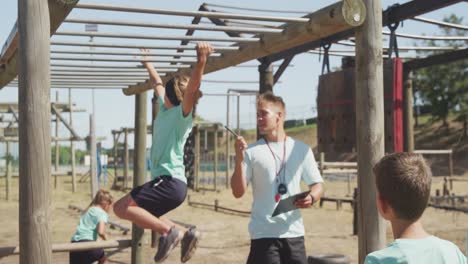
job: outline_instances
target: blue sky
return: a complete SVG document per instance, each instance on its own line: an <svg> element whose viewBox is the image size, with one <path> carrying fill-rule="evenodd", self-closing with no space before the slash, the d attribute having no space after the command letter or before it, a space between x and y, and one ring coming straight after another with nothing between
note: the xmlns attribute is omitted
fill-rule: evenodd
<svg viewBox="0 0 468 264"><path fill-rule="evenodd" d="M275 93L283 97L287 105L289 118L306 118L314 115L318 77L322 68L317 55L302 54L296 56L292 62L293 66L287 69L274 89ZM95 97L96 129L97 135L108 138L103 142L105 147L112 147L112 137L110 131L122 127L132 127L134 122L134 98L123 95L120 90L95 90ZM267 0L247 1L236 1L235 6L281 10L314 11L320 8L331 4L336 1L327 1L295 0L291 1ZM142 0L138 1L108 0L95 0L91 1L81 0L80 3L94 3L151 8L195 11L204 1L171 0L167 1ZM74 125L80 135L85 136L89 130L89 114L92 110L92 90L74 90L71 95L78 108L87 109L87 113L78 113L74 115ZM210 97L206 96L201 100L198 110L200 116L211 121L226 122L226 97ZM0 12L0 46L5 42L17 17L17 1L9 0L4 0ZM207 75L203 78L211 80L235 80L258 81L258 72L256 67L249 68L231 68ZM193 18L154 15L126 14L123 20L167 23L190 24ZM440 35L440 31L437 26L408 20L397 32L415 34ZM203 83L201 89L207 93L223 93L230 88L257 90L259 84ZM255 117L254 98L242 97L241 102L241 126L248 127L255 125ZM468 3L464 2L424 15L424 17L441 20L445 16L454 13L460 16L468 14ZM175 35L180 36L186 33L182 30L173 30L134 28L127 28L128 32L145 34L149 32L159 35ZM17 88L5 88L0 91L0 102L17 102ZM69 17L78 18L101 18L102 14L89 10L73 10ZM58 30L79 31L84 31L84 25L78 24L65 24ZM121 19L123 13L106 12L106 19ZM399 46L414 46L416 40L399 39ZM59 101L68 101L68 90L59 90ZM213 4L234 5L232 1L224 0L207 0ZM381 5L385 9L394 3L405 3L402 1L384 0ZM116 32L113 26L100 26L100 32ZM331 57L331 67L340 66L341 58ZM300 16L299 14L257 13L263 15L286 16ZM150 40L149 44L178 44L170 41L161 42ZM195 36L212 36L210 32L196 32ZM96 39L95 42L118 42L114 39ZM51 101L55 101L57 90L51 89ZM54 37L54 40L76 40L69 37ZM68 132L62 127L59 132L63 136L67 136ZM230 12L256 14L251 12L230 10ZM90 40L83 37L75 39L84 42ZM331 48L343 49L343 46L335 45ZM248 65L257 65L257 61L250 61ZM150 122L150 115L151 111L148 107L148 122ZM235 123L231 121L230 126L235 127ZM235 107L231 107L231 112L236 111ZM385 36L384 46L388 41ZM0 154L3 148L0 143ZM231 105L235 105L235 101L231 101ZM235 120L233 114L230 120ZM79 147L84 148L83 143Z"/></svg>

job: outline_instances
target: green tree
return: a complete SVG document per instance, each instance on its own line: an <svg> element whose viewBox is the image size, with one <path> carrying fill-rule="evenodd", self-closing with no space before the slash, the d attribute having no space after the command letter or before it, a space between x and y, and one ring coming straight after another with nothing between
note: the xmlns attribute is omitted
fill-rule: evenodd
<svg viewBox="0 0 468 264"><path fill-rule="evenodd" d="M448 126L447 118L450 112L455 112L457 116L456 120L464 122L466 127L468 108L467 102L468 88L468 59L464 59L447 64L432 66L418 70L415 75L415 82L418 90L417 94L422 99L424 103L430 104L434 120L443 120L443 126ZM425 45L430 46L448 46L460 48L467 48L468 41L456 41L452 40L444 41L432 41L425 41ZM442 35L451 36L466 36L466 31L447 27L440 27ZM457 24L462 24L463 18L453 14L443 19L446 22ZM425 57L446 52L447 51L436 51L432 52L417 52Z"/></svg>

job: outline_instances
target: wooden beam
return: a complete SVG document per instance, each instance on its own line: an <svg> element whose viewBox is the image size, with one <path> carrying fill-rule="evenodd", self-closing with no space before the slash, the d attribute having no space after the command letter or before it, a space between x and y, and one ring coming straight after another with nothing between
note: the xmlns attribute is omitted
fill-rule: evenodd
<svg viewBox="0 0 468 264"><path fill-rule="evenodd" d="M396 21L400 21L424 14L440 8L462 2L462 0L446 0L442 1L438 0L413 0L401 5L385 10L382 14L382 25L387 26ZM332 43L355 36L354 35L355 31L353 28L339 32L327 37L323 38L323 40L312 41L295 47L278 52L273 55L269 56L269 58L272 62L286 58L292 55L299 54L319 47L323 42L328 43Z"/></svg>
<svg viewBox="0 0 468 264"><path fill-rule="evenodd" d="M468 48L458 50L445 53L439 54L420 59L416 59L408 61L403 64L405 72L415 71L416 70L427 67L450 63L456 61L466 59L468 58Z"/></svg>
<svg viewBox="0 0 468 264"><path fill-rule="evenodd" d="M61 115L60 111L56 108L54 104L52 102L51 107L52 111L56 116L65 126L72 134L72 137L77 139L80 140L82 139L73 128L69 123L68 125L67 119L66 121L62 115ZM57 135L56 135L57 137L59 136Z"/></svg>
<svg viewBox="0 0 468 264"><path fill-rule="evenodd" d="M52 36L56 31L67 16L71 11L78 1L79 0L48 0L48 14L50 18L48 23L50 23L50 32L49 36ZM5 50L10 50L9 53L15 52L14 53L5 64L0 64L0 90L4 87L15 78L18 74L17 68L18 66L18 51L17 53L18 42L12 41L8 47L4 47ZM9 36L16 36L12 38L17 38L18 34L18 31L15 26Z"/></svg>
<svg viewBox="0 0 468 264"><path fill-rule="evenodd" d="M364 263L364 259L368 253L383 248L386 241L386 223L379 215L376 205L376 195L375 178L372 169L379 159L384 156L384 104L382 42L382 23L381 0L364 0L367 12L366 20L362 26L356 29L356 103L356 128L358 160L358 186L359 190L358 201L358 231L359 263Z"/></svg>
<svg viewBox="0 0 468 264"><path fill-rule="evenodd" d="M0 104L0 113L10 113L14 114L18 112L18 103L3 102L1 103ZM62 112L69 112L70 110L68 103L54 103L55 107ZM74 112L80 111L79 112L85 111L83 109L77 110L78 109L74 109ZM72 105L75 106L75 104Z"/></svg>
<svg viewBox="0 0 468 264"><path fill-rule="evenodd" d="M11 105L10 107L9 105L8 110L13 116L17 123L18 121L19 123L19 119L17 114L15 110Z"/></svg>
<svg viewBox="0 0 468 264"><path fill-rule="evenodd" d="M15 76L17 69L19 74L19 82L18 95L20 123L19 128L19 185L19 243L23 253L20 256L20 264L35 263L52 263L51 248L51 179L51 147L50 102L49 52L50 48L50 26L48 1L18 0L18 26L19 44L18 51L11 61L15 60ZM0 77L0 88L5 80L3 72ZM18 70L16 66L16 59L18 63ZM11 75L9 81L15 77Z"/></svg>
<svg viewBox="0 0 468 264"><path fill-rule="evenodd" d="M101 241L95 242L93 241L89 242L73 243L69 243L53 244L51 248L53 253L64 252L84 251L91 250L100 249L117 248L121 249L126 248L131 246L131 240L109 240L107 241ZM4 247L0 248L0 258L5 257L11 255L16 255L20 254L20 246L11 246L9 247Z"/></svg>
<svg viewBox="0 0 468 264"><path fill-rule="evenodd" d="M267 33L256 35L262 40L254 43L238 43L240 47L240 52L224 52L221 57L217 57L209 58L205 70L205 74L219 70L258 58L267 56L289 48L326 37L335 33L343 31L360 25L364 21L365 15L365 8L361 0L345 0L331 5L306 16L310 21L306 23L288 23L283 26L284 32L280 35L273 33ZM124 94L129 95L137 94L150 89L148 82L131 86L123 90ZM189 70L185 69L179 69L178 74L188 74Z"/></svg>
<svg viewBox="0 0 468 264"><path fill-rule="evenodd" d="M289 57L284 59L284 60L280 66L276 71L273 78L274 80L274 84L276 84L283 73L287 68L294 57L294 55Z"/></svg>

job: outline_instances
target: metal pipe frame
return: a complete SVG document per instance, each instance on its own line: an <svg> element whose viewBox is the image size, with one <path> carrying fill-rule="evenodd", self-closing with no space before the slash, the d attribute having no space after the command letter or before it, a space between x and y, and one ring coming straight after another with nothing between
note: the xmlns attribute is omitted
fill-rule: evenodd
<svg viewBox="0 0 468 264"><path fill-rule="evenodd" d="M71 83L79 83L83 82L84 83L88 82L105 83L117 83L126 82L124 83L133 82L139 82L144 81L146 80L142 78L140 79L132 78L128 79L122 78L117 80L112 78L106 79L57 79L52 77L52 82Z"/></svg>
<svg viewBox="0 0 468 264"><path fill-rule="evenodd" d="M175 10L155 9L136 8L126 7L122 7L107 5L78 4L74 8L83 9L103 10L108 11L126 12L139 13L165 15L181 16L198 17L229 19L250 20L261 21L284 22L307 22L310 20L306 18L291 18L287 17L267 16L249 15L241 14L225 13L217 12L195 11L179 11Z"/></svg>
<svg viewBox="0 0 468 264"><path fill-rule="evenodd" d="M233 37L206 37L184 36L153 36L141 34L128 34L106 33L82 32L77 32L64 31L60 32L57 32L53 35L58 36L77 36L94 37L113 38L136 39L164 40L175 40L198 41L204 41L227 42L256 42L260 40L260 38L255 38Z"/></svg>
<svg viewBox="0 0 468 264"><path fill-rule="evenodd" d="M109 25L119 26L142 27L156 28L175 29L191 30L212 31L230 32L247 33L257 34L260 33L282 33L283 29L263 28L240 27L222 26L214 26L192 25L173 24L155 23L124 21L103 20L97 19L77 19L71 18L66 20L63 22L71 23L88 24L88 23L92 24Z"/></svg>
<svg viewBox="0 0 468 264"><path fill-rule="evenodd" d="M425 18L418 16L415 17L411 19L413 20L423 22L440 26L453 28L457 29L468 30L468 26L457 24L441 21Z"/></svg>
<svg viewBox="0 0 468 264"><path fill-rule="evenodd" d="M56 67L60 67L81 68L86 68L107 69L144 69L142 65L138 64L134 66L109 65L105 65L87 64L88 65L80 64L69 64L51 63L51 65L49 66ZM158 71L158 67L168 69L191 68L190 67L190 65L154 65L154 66Z"/></svg>
<svg viewBox="0 0 468 264"><path fill-rule="evenodd" d="M51 82L51 85L64 86L72 85L73 86L91 86L108 87L123 86L136 83L136 82L115 83L111 82L106 83L94 82Z"/></svg>
<svg viewBox="0 0 468 264"><path fill-rule="evenodd" d="M94 82L98 83L102 82L103 84L108 83L112 83L116 82L116 83L124 81L125 82L131 82L135 83L139 82L142 83L146 81L144 78L139 79L137 78L130 78L126 79L124 78L117 80L116 80L113 78L108 78L92 79L57 79L52 76L51 77L53 80L53 82L69 83L76 82Z"/></svg>
<svg viewBox="0 0 468 264"><path fill-rule="evenodd" d="M143 69L109 69L105 70L93 69L70 69L56 68L52 68L51 70L51 74L58 73L72 72L75 73L114 73L118 72L129 73L147 73L147 71ZM178 70L176 69L158 69L157 72L160 73L171 72L175 72Z"/></svg>
<svg viewBox="0 0 468 264"><path fill-rule="evenodd" d="M416 46L401 46L403 47L398 47L398 50L403 51L419 51L417 50L424 51L445 51L445 50L449 51L454 50L461 49L461 47L441 46L424 46L426 47L420 46L422 47ZM336 44L346 46L355 47L355 43L346 41L340 41L334 44ZM387 47L383 47L384 50L390 49Z"/></svg>
<svg viewBox="0 0 468 264"><path fill-rule="evenodd" d="M174 57L172 56L185 57L196 58L196 54L189 54L183 53L179 54L175 53L155 53L151 52L147 53L141 52L123 52L101 51L89 51L79 50L81 51L73 50L53 50L52 49L51 54L64 54L87 55L101 55L124 56L147 56L152 57L150 56L167 57ZM221 54L219 53L213 53L209 56L216 57L221 56Z"/></svg>
<svg viewBox="0 0 468 264"><path fill-rule="evenodd" d="M95 57L91 56L85 57L65 57L51 56L50 59L53 60L77 61L93 61L114 62L149 62L170 63L196 63L196 59L135 59L131 58L123 59L111 58Z"/></svg>
<svg viewBox="0 0 468 264"><path fill-rule="evenodd" d="M203 96L254 96L258 95L258 93L203 93Z"/></svg>
<svg viewBox="0 0 468 264"><path fill-rule="evenodd" d="M463 41L467 41L468 39L468 37L462 36L427 36L410 34L400 33L396 33L396 34L398 37L414 39L425 40L432 40L436 41L438 40L442 40L447 41L445 40ZM383 34L386 35L390 35L391 33L387 31L383 31Z"/></svg>
<svg viewBox="0 0 468 264"><path fill-rule="evenodd" d="M51 46L70 46L93 47L100 47L115 48L136 49L145 48L150 49L173 50L195 50L195 46L191 45L183 46L185 45L143 45L125 44L111 43L81 42L51 41ZM235 51L239 50L239 46L225 46L213 45L213 48L218 51Z"/></svg>
<svg viewBox="0 0 468 264"><path fill-rule="evenodd" d="M51 88L56 89L70 89L95 90L120 90L124 88L123 86L108 86L110 87L104 86L76 86L64 85L61 85L57 86L51 86Z"/></svg>
<svg viewBox="0 0 468 264"><path fill-rule="evenodd" d="M133 73L131 74L97 74L87 73L77 74L61 73L58 73L53 75L54 76L76 77L80 76L87 77L148 77L148 74Z"/></svg>
<svg viewBox="0 0 468 264"><path fill-rule="evenodd" d="M304 14L312 13L312 11L301 11L285 10L265 9L250 8L234 6L227 5L213 4L209 3L205 3L206 6L217 7L229 9L239 10L248 11L262 12L275 13L286 13L297 14L301 14L306 15Z"/></svg>
<svg viewBox="0 0 468 264"><path fill-rule="evenodd" d="M122 87L126 85L126 83L112 83L112 81L107 82L109 83L90 82L85 82L81 83L77 82L51 82L52 87L53 86L58 86L56 85L63 86L101 86L105 87L112 86L122 86ZM138 83L137 81L133 82L126 82L133 84ZM11 84L16 86L19 84L15 83L11 83Z"/></svg>

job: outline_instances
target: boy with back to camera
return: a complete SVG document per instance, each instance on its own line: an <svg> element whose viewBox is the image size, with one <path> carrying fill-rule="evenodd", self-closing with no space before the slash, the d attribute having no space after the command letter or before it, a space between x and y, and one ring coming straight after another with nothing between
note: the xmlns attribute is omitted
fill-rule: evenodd
<svg viewBox="0 0 468 264"><path fill-rule="evenodd" d="M365 264L388 264L392 263L399 264L414 264L418 263L431 264L467 264L466 258L455 244L427 233L422 226L421 217L428 203L430 193L432 172L421 155L412 153L393 153L382 158L374 167L377 191L377 207L383 218L391 222L393 235L395 239L387 248L370 253L365 260Z"/></svg>

